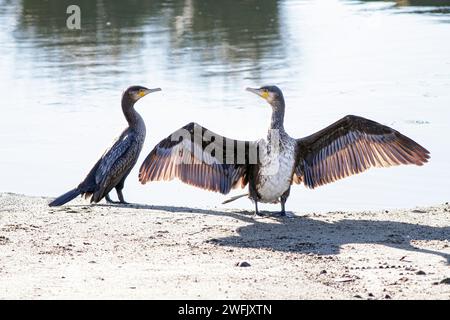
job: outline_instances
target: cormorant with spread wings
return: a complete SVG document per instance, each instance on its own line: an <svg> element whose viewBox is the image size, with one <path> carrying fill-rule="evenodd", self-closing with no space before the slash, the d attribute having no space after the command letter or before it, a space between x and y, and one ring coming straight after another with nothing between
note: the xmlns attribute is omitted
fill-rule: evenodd
<svg viewBox="0 0 450 320"><path fill-rule="evenodd" d="M325 128L307 137L296 139L289 136L284 129L285 102L281 90L275 86L265 86L258 89L246 88L267 101L272 106L272 118L267 138L256 141L243 141L231 139L218 135L195 123L190 123L157 144L147 157L140 168L139 177L140 182L179 179L185 183L208 190L228 194L232 188L249 186L248 194L231 198L228 202L247 195L255 204L255 213L258 214L258 202L267 203L281 203L281 215L285 215L285 205L292 183L303 183L306 187L313 188L362 172L372 167L388 167L403 164L423 165L429 158L429 152L419 144L395 130L371 120L352 115L348 115Z"/></svg>

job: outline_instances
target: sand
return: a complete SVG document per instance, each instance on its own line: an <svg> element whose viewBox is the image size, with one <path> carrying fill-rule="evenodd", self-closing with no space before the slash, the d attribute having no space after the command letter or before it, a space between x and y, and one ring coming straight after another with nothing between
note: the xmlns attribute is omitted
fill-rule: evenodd
<svg viewBox="0 0 450 320"><path fill-rule="evenodd" d="M90 299L321 299L450 299L450 207L448 203L431 207L400 210L361 212L318 212L310 214L292 213L289 217L279 218L264 211L265 217L254 218L251 212L218 208L214 210L177 207L156 207L149 205L112 206L106 205L88 205L81 200L74 201L69 205L57 208L48 208L48 198L4 193L0 195L0 299L65 299L69 298Z"/></svg>

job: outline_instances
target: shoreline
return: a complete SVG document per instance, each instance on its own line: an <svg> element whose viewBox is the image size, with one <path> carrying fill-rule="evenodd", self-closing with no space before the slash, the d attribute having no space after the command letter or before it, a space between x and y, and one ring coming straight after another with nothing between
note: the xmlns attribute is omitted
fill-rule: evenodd
<svg viewBox="0 0 450 320"><path fill-rule="evenodd" d="M449 203L432 206L407 209L364 211L317 212L282 218L267 216L254 219L250 211L143 205L120 206L90 205L78 199L66 206L51 208L46 205L50 198L4 193L0 194L0 299L66 299L70 298L93 299L360 299L450 299L450 209Z"/></svg>

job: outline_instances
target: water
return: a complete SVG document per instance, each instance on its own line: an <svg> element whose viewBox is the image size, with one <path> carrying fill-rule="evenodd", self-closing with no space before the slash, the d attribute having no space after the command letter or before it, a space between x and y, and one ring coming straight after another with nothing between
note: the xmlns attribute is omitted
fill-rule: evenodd
<svg viewBox="0 0 450 320"><path fill-rule="evenodd" d="M302 137L316 131L347 114L361 115L391 126L419 142L431 151L432 161L423 167L398 167L390 169L375 169L311 191L301 186L293 186L287 209L299 211L388 208L435 204L449 200L450 72L450 1L347 1L333 0L311 1L217 1L183 0L142 2L134 1L64 1L0 0L0 111L0 192L14 192L34 195L57 196L78 184L104 150L125 126L120 107L120 96L123 89L133 84L164 88L162 92L148 95L136 107L146 121L148 135L141 158L126 183L125 196L128 201L160 205L253 209L252 203L244 199L225 206L219 205L226 197L184 185L176 181L141 185L137 180L138 166L156 143L184 124L195 121L214 131L232 138L255 140L265 136L270 116L270 107L243 88L275 83L283 89L287 104L286 129L293 137ZM81 7L81 31L66 29L66 6L75 3ZM278 206L266 205L263 209L278 210Z"/></svg>

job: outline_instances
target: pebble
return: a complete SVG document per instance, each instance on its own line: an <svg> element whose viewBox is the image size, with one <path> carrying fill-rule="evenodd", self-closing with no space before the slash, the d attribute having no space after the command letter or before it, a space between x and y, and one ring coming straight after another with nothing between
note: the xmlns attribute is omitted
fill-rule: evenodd
<svg viewBox="0 0 450 320"><path fill-rule="evenodd" d="M441 284L450 284L450 278L446 278L444 279L439 282Z"/></svg>
<svg viewBox="0 0 450 320"><path fill-rule="evenodd" d="M415 273L417 275L426 275L426 272L422 271L424 270L420 270Z"/></svg>
<svg viewBox="0 0 450 320"><path fill-rule="evenodd" d="M239 262L235 264L235 266L242 267L249 267L251 266L248 262L244 261L243 262Z"/></svg>

